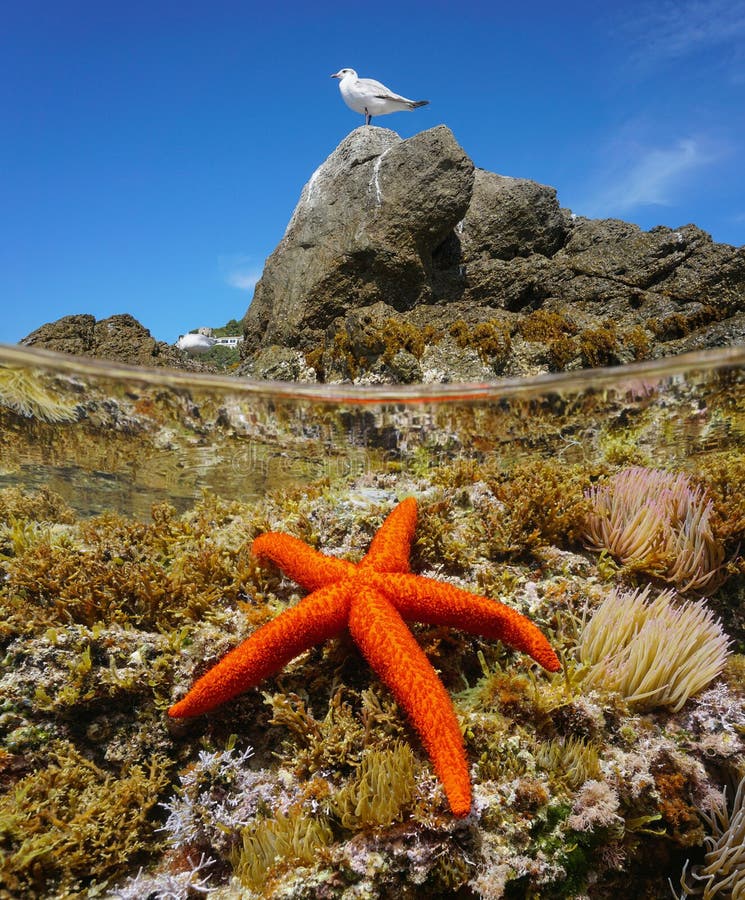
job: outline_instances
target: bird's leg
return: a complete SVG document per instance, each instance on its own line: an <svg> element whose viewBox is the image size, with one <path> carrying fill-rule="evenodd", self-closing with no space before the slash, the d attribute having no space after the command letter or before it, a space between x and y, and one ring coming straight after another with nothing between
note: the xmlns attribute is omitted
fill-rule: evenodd
<svg viewBox="0 0 745 900"><path fill-rule="evenodd" d="M366 125L370 125L372 117L369 113L367 107L365 107L365 123Z"/></svg>

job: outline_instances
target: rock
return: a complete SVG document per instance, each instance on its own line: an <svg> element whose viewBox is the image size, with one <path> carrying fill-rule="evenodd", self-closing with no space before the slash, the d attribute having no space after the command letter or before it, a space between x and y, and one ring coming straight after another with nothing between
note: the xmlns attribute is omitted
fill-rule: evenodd
<svg viewBox="0 0 745 900"><path fill-rule="evenodd" d="M331 322L353 309L383 301L398 312L432 301L435 251L466 213L473 183L473 165L447 128L441 125L403 141L391 130L362 126L351 133L313 175L305 187L281 243L268 260L245 319L244 355L273 344L311 348L319 343Z"/></svg>
<svg viewBox="0 0 745 900"><path fill-rule="evenodd" d="M247 359L264 345L279 345L303 351L322 380L385 381L485 379L616 364L742 341L745 312L745 249L715 244L710 236L691 224L675 229L660 226L647 231L617 219L589 220L560 207L554 188L473 168L449 130L441 126L403 142L392 131L362 127L347 137L307 184L281 243L269 261L245 320ZM247 361L239 371L252 371Z"/></svg>
<svg viewBox="0 0 745 900"><path fill-rule="evenodd" d="M387 129L362 126L347 136L307 182L282 240L268 261L244 320L245 339L238 375L284 380L350 381L360 383L481 380L610 365L745 342L745 249L718 244L696 226L641 228L616 219L590 220L560 207L553 187L476 169L447 127L439 126L405 140ZM131 316L115 316L97 323L92 316L69 316L31 334L24 343L132 363L207 370L167 345L156 342Z"/></svg>
<svg viewBox="0 0 745 900"><path fill-rule="evenodd" d="M89 355L94 342L95 317L89 314L68 315L52 323L48 323L35 330L20 341L21 344L81 356Z"/></svg>
<svg viewBox="0 0 745 900"><path fill-rule="evenodd" d="M511 178L477 169L469 208L459 230L463 263L470 267L483 258L509 260L515 257L525 257L535 253L550 256L563 246L570 227L558 203L555 189L524 179Z"/></svg>
<svg viewBox="0 0 745 900"><path fill-rule="evenodd" d="M436 343L428 345L423 354L421 365L423 376L424 383L474 382L493 380L495 376L494 370L483 362L476 349L460 347L451 336L447 336Z"/></svg>
<svg viewBox="0 0 745 900"><path fill-rule="evenodd" d="M680 353L719 347L729 347L737 344L745 346L745 311L722 321L706 326L683 338L672 340L663 348L655 348L654 356L661 356L673 353Z"/></svg>
<svg viewBox="0 0 745 900"><path fill-rule="evenodd" d="M173 346L155 340L147 329L129 314L116 315L97 321L91 314L66 316L54 322L41 326L22 340L21 344L59 352L110 360L133 365L180 368L192 371L215 372L217 368L187 358Z"/></svg>
<svg viewBox="0 0 745 900"><path fill-rule="evenodd" d="M261 349L247 363L242 374L259 379L285 381L311 382L316 380L315 370L308 365L303 354L296 350L275 345L271 345Z"/></svg>

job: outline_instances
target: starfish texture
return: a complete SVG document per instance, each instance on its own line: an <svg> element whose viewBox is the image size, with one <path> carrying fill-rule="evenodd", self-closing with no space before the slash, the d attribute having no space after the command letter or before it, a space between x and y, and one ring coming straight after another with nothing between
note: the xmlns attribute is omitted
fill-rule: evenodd
<svg viewBox="0 0 745 900"><path fill-rule="evenodd" d="M417 517L417 502L409 497L394 508L374 537L366 556L357 564L320 553L298 539L283 533L266 533L253 540L253 554L277 565L291 578L312 593L257 630L196 682L187 695L168 710L171 717L188 717L203 714L261 682L311 646L348 631L374 671L394 695L416 729L442 783L452 812L457 816L467 816L471 806L471 788L465 748L454 708L445 688L406 624L407 620L452 627L500 640L526 653L551 672L559 670L560 662L545 637L533 623L506 605L443 582L409 573L409 558Z"/></svg>

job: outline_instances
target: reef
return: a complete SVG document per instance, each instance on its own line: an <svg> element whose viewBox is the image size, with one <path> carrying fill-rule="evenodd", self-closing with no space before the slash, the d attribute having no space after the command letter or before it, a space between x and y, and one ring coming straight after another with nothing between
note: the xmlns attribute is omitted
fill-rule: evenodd
<svg viewBox="0 0 745 900"><path fill-rule="evenodd" d="M0 490L0 735L0 889L13 896L324 898L395 897L549 898L666 897L671 889L725 880L727 829L740 825L745 757L745 628L742 621L745 463L737 450L713 452L688 475L689 500L708 512L691 516L714 551L689 559L673 593L668 564L651 567L602 547L593 520L598 492L640 461L638 444L617 437L591 465L554 458L499 459L491 453L403 469L395 458L371 473L268 492L250 501L229 501L207 493L185 511L157 502L147 522L111 512L83 517L52 491ZM345 557L358 562L391 505L406 495L417 496L420 512L412 553L413 570L498 599L535 620L561 654L563 670L550 676L504 645L445 628L414 625L414 633L451 695L466 745L474 791L473 808L463 820L451 816L439 782L402 711L345 638L313 648L279 674L207 716L178 724L165 712L194 680L254 629L299 599L298 587L275 568L259 566L247 550L253 538L268 530L289 532L316 547L338 547ZM673 693L613 678L613 655L598 669L598 630L619 629L625 612L615 610L612 627L601 619L610 597L631 595L642 588L678 613L705 619L692 655L713 646L717 662L705 678L689 679ZM650 629L646 649L633 658L662 681L686 664L685 649L668 641L667 626ZM631 603L629 617L647 614Z"/></svg>

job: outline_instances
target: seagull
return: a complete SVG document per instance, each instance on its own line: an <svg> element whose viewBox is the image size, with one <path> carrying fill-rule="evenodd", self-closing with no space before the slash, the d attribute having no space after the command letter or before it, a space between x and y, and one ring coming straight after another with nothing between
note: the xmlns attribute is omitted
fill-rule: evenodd
<svg viewBox="0 0 745 900"><path fill-rule="evenodd" d="M180 336L176 344L177 348L183 350L190 356L202 355L208 352L212 347L215 340L201 333L191 333Z"/></svg>
<svg viewBox="0 0 745 900"><path fill-rule="evenodd" d="M339 79L339 86L342 97L347 106L353 110L365 116L365 124L369 125L373 116L377 116L404 110L411 110L429 104L428 100L414 101L394 93L383 84L373 79L359 78L356 71L350 68L344 68L330 77Z"/></svg>

